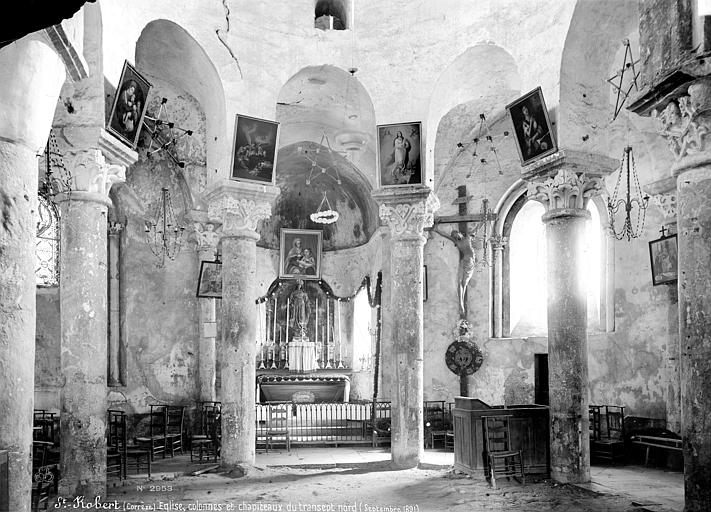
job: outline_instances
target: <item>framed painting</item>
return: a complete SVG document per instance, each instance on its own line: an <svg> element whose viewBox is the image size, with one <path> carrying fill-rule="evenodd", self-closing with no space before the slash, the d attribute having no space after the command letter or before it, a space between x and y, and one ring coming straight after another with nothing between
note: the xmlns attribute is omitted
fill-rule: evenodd
<svg viewBox="0 0 711 512"><path fill-rule="evenodd" d="M198 280L197 297L200 298L222 298L222 287L221 262L217 261L202 261Z"/></svg>
<svg viewBox="0 0 711 512"><path fill-rule="evenodd" d="M672 234L649 242L649 247L652 277L652 281L654 286L662 284L671 283L676 281L678 276L677 241L677 234Z"/></svg>
<svg viewBox="0 0 711 512"><path fill-rule="evenodd" d="M280 264L279 277L283 278L306 279L319 279L321 274L322 230L305 230L282 228L280 234Z"/></svg>
<svg viewBox="0 0 711 512"><path fill-rule="evenodd" d="M235 122L235 129L231 173L230 178L235 180L274 184L274 172L276 165L279 129L279 123L237 114Z"/></svg>
<svg viewBox="0 0 711 512"><path fill-rule="evenodd" d="M419 184L423 184L422 161L422 127L420 122L381 125L377 126L378 177L380 187L397 186Z"/></svg>
<svg viewBox="0 0 711 512"><path fill-rule="evenodd" d="M108 121L107 130L116 136L133 149L136 147L146 111L147 99L151 84L131 65L125 60Z"/></svg>
<svg viewBox="0 0 711 512"><path fill-rule="evenodd" d="M546 156L554 153L558 150L548 113L543 96L541 88L539 87L506 106L514 129L516 144L522 165L526 165Z"/></svg>

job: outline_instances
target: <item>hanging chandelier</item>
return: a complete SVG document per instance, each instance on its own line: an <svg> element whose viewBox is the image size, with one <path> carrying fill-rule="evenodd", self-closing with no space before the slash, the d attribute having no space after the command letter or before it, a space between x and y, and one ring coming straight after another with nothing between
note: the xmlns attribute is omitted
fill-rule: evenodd
<svg viewBox="0 0 711 512"><path fill-rule="evenodd" d="M72 176L70 172L64 164L62 155L59 149L53 130L50 130L48 140L44 152L44 157L45 169L44 176L40 179L38 191L40 196L50 200L59 193L63 192L67 193L71 191Z"/></svg>
<svg viewBox="0 0 711 512"><path fill-rule="evenodd" d="M339 218L339 214L337 211L333 210L327 197L326 191L324 191L322 200L316 212L310 214L310 218L313 222L323 224L331 224L336 222Z"/></svg>
<svg viewBox="0 0 711 512"><path fill-rule="evenodd" d="M163 97L161 101L158 113L155 117L147 114L144 116L143 123L150 138L150 142L146 154L149 158L154 155L161 152L165 152L171 160L178 168L185 168L185 161L179 159L175 150L180 139L186 136L191 136L194 131L183 128L168 119L167 104L167 98Z"/></svg>
<svg viewBox="0 0 711 512"><path fill-rule="evenodd" d="M617 240L621 240L626 237L628 241L641 235L644 225L649 196L643 194L638 179L632 146L625 146L619 172L613 195L609 197L607 205L610 228ZM616 215L624 209L625 215L621 228L616 226ZM624 185L621 184L624 176Z"/></svg>
<svg viewBox="0 0 711 512"><path fill-rule="evenodd" d="M146 240L152 252L159 259L158 268L163 267L166 259L174 260L181 248L184 228L178 224L168 188L164 187L161 190L161 202L155 206L153 219L145 222Z"/></svg>
<svg viewBox="0 0 711 512"><path fill-rule="evenodd" d="M471 152L472 158L472 167L477 160L484 166L493 161L496 165L498 174L503 176L503 171L500 164L496 146L484 113L479 113L479 124L477 136L467 143L458 142L456 146L460 152L466 151ZM504 131L502 137L508 137L509 131ZM482 149L478 148L480 143L485 147Z"/></svg>

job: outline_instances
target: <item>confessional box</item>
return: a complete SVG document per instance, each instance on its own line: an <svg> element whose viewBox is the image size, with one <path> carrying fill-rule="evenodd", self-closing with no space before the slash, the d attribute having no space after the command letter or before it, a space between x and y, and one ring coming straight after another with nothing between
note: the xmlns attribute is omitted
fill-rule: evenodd
<svg viewBox="0 0 711 512"><path fill-rule="evenodd" d="M510 415L511 450L522 450L523 460L526 474L549 474L549 407L540 405L491 406L476 398L456 397L453 412L455 447L455 469L471 474L475 472L483 472L485 467L485 445L483 423L483 417L495 415Z"/></svg>

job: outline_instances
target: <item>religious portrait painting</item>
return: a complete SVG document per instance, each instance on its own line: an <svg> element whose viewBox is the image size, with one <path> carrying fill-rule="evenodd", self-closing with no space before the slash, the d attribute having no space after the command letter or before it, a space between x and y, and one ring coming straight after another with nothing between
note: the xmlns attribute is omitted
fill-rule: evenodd
<svg viewBox="0 0 711 512"><path fill-rule="evenodd" d="M671 234L649 242L649 247L652 277L653 286L670 283L677 281L678 273L677 244L677 234Z"/></svg>
<svg viewBox="0 0 711 512"><path fill-rule="evenodd" d="M280 235L280 267L279 274L280 278L309 279L321 279L322 230L305 230L282 228Z"/></svg>
<svg viewBox="0 0 711 512"><path fill-rule="evenodd" d="M132 65L125 61L108 121L107 130L133 149L136 147L146 111L148 95L151 85Z"/></svg>
<svg viewBox="0 0 711 512"><path fill-rule="evenodd" d="M276 167L279 127L279 123L271 121L245 116L237 114L235 122L234 144L230 179L237 180L273 184L275 179L274 172Z"/></svg>
<svg viewBox="0 0 711 512"><path fill-rule="evenodd" d="M423 184L422 143L422 127L420 122L398 124L378 125L377 130L378 171L379 183L381 187Z"/></svg>
<svg viewBox="0 0 711 512"><path fill-rule="evenodd" d="M541 89L538 87L506 106L514 129L516 144L522 165L526 165L546 156L555 153L558 149Z"/></svg>
<svg viewBox="0 0 711 512"><path fill-rule="evenodd" d="M197 298L222 298L222 287L221 262L217 261L202 261L198 281Z"/></svg>

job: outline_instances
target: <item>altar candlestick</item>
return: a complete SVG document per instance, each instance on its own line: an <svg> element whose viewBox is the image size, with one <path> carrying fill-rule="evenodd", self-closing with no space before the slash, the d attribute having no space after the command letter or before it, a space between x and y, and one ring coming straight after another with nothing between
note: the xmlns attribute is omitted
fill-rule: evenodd
<svg viewBox="0 0 711 512"><path fill-rule="evenodd" d="M273 322L272 338L272 342L273 344L276 340L276 328L277 308L277 297L275 294L274 301Z"/></svg>
<svg viewBox="0 0 711 512"><path fill-rule="evenodd" d="M257 314L258 322L258 328L257 343L259 344L261 340L261 329L262 325L261 314L261 310L260 303L256 303Z"/></svg>
<svg viewBox="0 0 711 512"><path fill-rule="evenodd" d="M315 343L318 343L318 324L319 304L318 297L316 297L316 303L315 324Z"/></svg>
<svg viewBox="0 0 711 512"><path fill-rule="evenodd" d="M337 304L338 314L338 337L339 353L339 357L338 368L343 368L342 355L342 339L341 316L341 301L339 300Z"/></svg>
<svg viewBox="0 0 711 512"><path fill-rule="evenodd" d="M330 299L327 299L327 310L326 331L326 344L328 344L330 340Z"/></svg>
<svg viewBox="0 0 711 512"><path fill-rule="evenodd" d="M290 298L287 298L287 302L286 323L286 330L285 343L287 343L288 345L289 339L289 331L290 303Z"/></svg>

